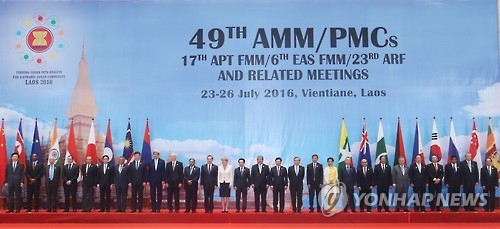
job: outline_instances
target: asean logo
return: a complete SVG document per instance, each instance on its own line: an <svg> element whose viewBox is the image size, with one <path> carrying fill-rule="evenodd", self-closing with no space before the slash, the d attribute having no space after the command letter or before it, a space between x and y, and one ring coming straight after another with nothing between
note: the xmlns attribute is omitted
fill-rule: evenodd
<svg viewBox="0 0 500 229"><path fill-rule="evenodd" d="M14 36L16 42L14 48L15 52L19 55L20 62L27 64L33 64L38 67L42 67L50 60L56 60L61 54L65 47L64 37L65 33L64 29L60 26L60 22L56 16L47 16L42 12L38 12L33 15L32 19L26 19L22 22L22 26L17 29Z"/></svg>

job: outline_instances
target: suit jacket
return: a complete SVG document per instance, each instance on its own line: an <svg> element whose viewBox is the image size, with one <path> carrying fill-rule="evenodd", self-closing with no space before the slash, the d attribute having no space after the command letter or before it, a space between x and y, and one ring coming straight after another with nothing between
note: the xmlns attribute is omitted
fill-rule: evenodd
<svg viewBox="0 0 500 229"><path fill-rule="evenodd" d="M302 190L303 188L303 182L305 174L305 169L304 167L299 165L298 171L298 175L297 176L297 172L295 169L295 165L293 165L288 168L288 176L290 183L290 189L298 189Z"/></svg>
<svg viewBox="0 0 500 229"><path fill-rule="evenodd" d="M360 187L364 190L368 190L370 187L374 185L373 174L373 170L372 168L367 166L366 171L366 176L363 172L363 167L359 167L357 170L357 183L358 187Z"/></svg>
<svg viewBox="0 0 500 229"><path fill-rule="evenodd" d="M193 170L191 173L191 168L192 167L188 166L184 168L184 175L183 173L184 181L184 189L187 190L198 190L198 187L200 175L200 168L195 166L194 165ZM191 186L190 184L189 186L188 182L190 179L192 182Z"/></svg>
<svg viewBox="0 0 500 229"><path fill-rule="evenodd" d="M462 180L461 176L462 172L461 170L463 169L460 163L456 163L456 165L457 171L454 170L451 163L447 163L449 164L445 165L445 174L444 179L445 185L453 186L458 187L462 184Z"/></svg>
<svg viewBox="0 0 500 229"><path fill-rule="evenodd" d="M39 160L36 164L35 168L34 169L32 163L27 163L27 165L25 175L29 183L30 178L31 179L35 179L38 184L42 183L41 182L41 179L44 175L44 169L43 162L42 164Z"/></svg>
<svg viewBox="0 0 500 229"><path fill-rule="evenodd" d="M160 184L165 181L165 176L166 168L165 161L161 159L158 159L157 167L155 171L155 159L151 159L153 160L148 163L148 178L150 179L147 181L153 184Z"/></svg>
<svg viewBox="0 0 500 229"><path fill-rule="evenodd" d="M106 174L104 174L104 164L101 164L98 168L98 182L100 186L114 184L114 171L113 166L112 166L108 164L106 170Z"/></svg>
<svg viewBox="0 0 500 229"><path fill-rule="evenodd" d="M136 166L136 161L133 160L129 165L129 179L131 180L128 182L134 185L141 185L148 180L147 177L147 167L146 163L141 160L137 169Z"/></svg>
<svg viewBox="0 0 500 229"><path fill-rule="evenodd" d="M97 185L98 179L97 166L93 164L90 164L88 171L86 170L87 166L87 164L83 164L81 167L82 175L82 188L83 186L88 187L94 187Z"/></svg>
<svg viewBox="0 0 500 229"><path fill-rule="evenodd" d="M275 187L273 188L283 188L284 186L288 186L288 177L286 168L282 166L279 166L279 174L278 173L278 167L276 166L275 166L270 170L269 183L271 185Z"/></svg>
<svg viewBox="0 0 500 229"><path fill-rule="evenodd" d="M246 167L244 167L243 174L241 174L240 168L238 165L238 167L234 169L233 183L236 188L242 190L240 189L245 189L249 187L251 178L250 177L250 169Z"/></svg>
<svg viewBox="0 0 500 229"><path fill-rule="evenodd" d="M53 180L52 184L55 184L55 186L59 186L60 176L61 178L62 171L61 167L54 164L54 169ZM45 180L46 186L49 186L51 183L49 177L50 179L50 165L46 165L45 168L45 175L46 179Z"/></svg>
<svg viewBox="0 0 500 229"><path fill-rule="evenodd" d="M387 163L385 166L385 172L382 168L381 164L377 164L376 166L375 164L374 175L375 183L378 187L379 188L387 188L390 186L392 186L392 175L390 166Z"/></svg>
<svg viewBox="0 0 500 229"><path fill-rule="evenodd" d="M24 180L24 166L21 162L17 162L15 170L13 168L13 163L11 162L7 164L5 171L5 183L12 187L19 187L22 182L23 184Z"/></svg>
<svg viewBox="0 0 500 229"><path fill-rule="evenodd" d="M208 169L208 165L206 164L201 166L201 185L205 186L206 187L211 187L218 186L218 167L214 164L211 165L212 167L211 171L209 173Z"/></svg>
<svg viewBox="0 0 500 229"><path fill-rule="evenodd" d="M183 172L184 166L183 168L183 163L176 161L175 168L172 166L172 162L167 162L166 165L165 177L165 181L169 186L170 187L175 187L179 185L177 184L182 184L184 180L183 179Z"/></svg>
<svg viewBox="0 0 500 229"><path fill-rule="evenodd" d="M410 179L410 183L414 185L414 189L421 188L425 188L427 183L427 175L426 168L425 164L421 163L421 170L419 171L417 166L416 163L412 163L414 164L410 165L410 175L409 173Z"/></svg>
<svg viewBox="0 0 500 229"><path fill-rule="evenodd" d="M473 161L471 161L471 168L470 170L466 160L465 160L461 162L462 166L462 184L465 186L475 186L475 183L479 183L479 169L477 165L477 162Z"/></svg>
<svg viewBox="0 0 500 229"><path fill-rule="evenodd" d="M409 167L405 165L404 168L404 176L402 169L400 165L395 165L393 168L392 172L393 182L396 186L397 187L408 187L409 179L409 173L410 169Z"/></svg>
<svg viewBox="0 0 500 229"><path fill-rule="evenodd" d="M430 184L434 184L434 179L440 179L440 181L439 183L441 184L443 179L444 173L444 171L443 166L438 163L437 164L438 169L436 170L433 163L431 163L427 165L427 171L428 183Z"/></svg>
<svg viewBox="0 0 500 229"><path fill-rule="evenodd" d="M262 164L262 168L260 173L259 170L258 164L256 164L252 166L251 171L251 185L254 185L257 189L261 188L265 188L265 186L269 184L269 179L270 173L268 165Z"/></svg>
<svg viewBox="0 0 500 229"><path fill-rule="evenodd" d="M317 164L316 173L314 173L313 168L313 163L311 163L307 165L307 183L308 185L319 184L323 184L323 168L322 164L318 163Z"/></svg>
<svg viewBox="0 0 500 229"><path fill-rule="evenodd" d="M71 181L71 185L74 186L72 185L76 186L77 185L77 181L79 174L79 169L78 167L74 162L71 167L71 169L68 169L68 165L64 165L62 171L62 175L63 183L65 186L67 181Z"/></svg>
<svg viewBox="0 0 500 229"><path fill-rule="evenodd" d="M491 166L491 176L487 168L487 166L483 166L485 167L481 168L481 186L486 186L486 189L495 189L495 187L498 187L498 174L497 169L493 166Z"/></svg>
<svg viewBox="0 0 500 229"><path fill-rule="evenodd" d="M338 168L339 174L339 181L345 184L347 189L353 189L356 184L356 171L354 167L350 166L349 169L349 173L348 175L346 166L341 166L343 167Z"/></svg>
<svg viewBox="0 0 500 229"><path fill-rule="evenodd" d="M129 175L130 175L129 169L130 171L130 166L124 164L122 170L122 171L120 174L119 167L120 166L119 164L115 165L113 176L114 174L114 183L117 188L127 188L130 181Z"/></svg>

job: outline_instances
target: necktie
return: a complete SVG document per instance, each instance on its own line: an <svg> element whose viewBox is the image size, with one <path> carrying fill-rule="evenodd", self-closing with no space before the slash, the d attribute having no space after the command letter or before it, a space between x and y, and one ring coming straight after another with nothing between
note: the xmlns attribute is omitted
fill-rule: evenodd
<svg viewBox="0 0 500 229"><path fill-rule="evenodd" d="M136 170L138 170L139 166L139 162L137 160L136 165Z"/></svg>
<svg viewBox="0 0 500 229"><path fill-rule="evenodd" d="M363 173L366 177L366 167L363 167Z"/></svg>
<svg viewBox="0 0 500 229"><path fill-rule="evenodd" d="M89 164L87 164L86 170L86 174L88 174L89 166Z"/></svg>
<svg viewBox="0 0 500 229"><path fill-rule="evenodd" d="M262 165L259 165L259 173L262 173Z"/></svg>
<svg viewBox="0 0 500 229"><path fill-rule="evenodd" d="M243 176L243 173L244 169L242 168L240 168L240 175Z"/></svg>
<svg viewBox="0 0 500 229"><path fill-rule="evenodd" d="M438 171L438 167L436 163L434 163L435 171L437 172Z"/></svg>
<svg viewBox="0 0 500 229"><path fill-rule="evenodd" d="M33 170L34 170L36 166L36 162L33 162L33 168L32 166Z"/></svg>
<svg viewBox="0 0 500 229"><path fill-rule="evenodd" d="M316 168L317 166L315 162L313 165L313 177L314 181L316 177Z"/></svg>
<svg viewBox="0 0 500 229"><path fill-rule="evenodd" d="M155 171L157 171L158 160L156 158L155 161Z"/></svg>
<svg viewBox="0 0 500 229"><path fill-rule="evenodd" d="M210 163L208 166L209 174L211 171L211 167L212 167Z"/></svg>
<svg viewBox="0 0 500 229"><path fill-rule="evenodd" d="M350 167L348 166L346 167L347 173L348 175L350 172Z"/></svg>
<svg viewBox="0 0 500 229"><path fill-rule="evenodd" d="M13 166L13 171L15 172L17 162L16 164L14 161Z"/></svg>
<svg viewBox="0 0 500 229"><path fill-rule="evenodd" d="M54 165L51 164L50 167L49 176L49 178L52 182L54 175Z"/></svg>
<svg viewBox="0 0 500 229"><path fill-rule="evenodd" d="M121 174L123 166L124 165L120 165L119 168L119 173Z"/></svg>
<svg viewBox="0 0 500 229"><path fill-rule="evenodd" d="M453 168L456 173L457 171L457 169L456 164L453 164Z"/></svg>
<svg viewBox="0 0 500 229"><path fill-rule="evenodd" d="M403 175L404 177L405 173L404 165L401 166L402 175Z"/></svg>
<svg viewBox="0 0 500 229"><path fill-rule="evenodd" d="M172 170L175 171L175 167L176 163L174 160L172 163Z"/></svg>
<svg viewBox="0 0 500 229"><path fill-rule="evenodd" d="M193 167L190 167L190 175L191 175L193 171Z"/></svg>
<svg viewBox="0 0 500 229"><path fill-rule="evenodd" d="M417 167L420 174L421 172L421 168L420 164L417 164Z"/></svg>
<svg viewBox="0 0 500 229"><path fill-rule="evenodd" d="M472 172L471 163L469 160L468 163L469 171Z"/></svg>
<svg viewBox="0 0 500 229"><path fill-rule="evenodd" d="M385 164L382 164L382 168L384 172L385 170Z"/></svg>
<svg viewBox="0 0 500 229"><path fill-rule="evenodd" d="M297 177L299 173L299 167L297 166L295 166L295 171Z"/></svg>
<svg viewBox="0 0 500 229"><path fill-rule="evenodd" d="M492 167L488 166L489 174L490 177L491 175L491 168Z"/></svg>
<svg viewBox="0 0 500 229"><path fill-rule="evenodd" d="M107 167L107 166L105 163L103 170L105 176L106 173Z"/></svg>
<svg viewBox="0 0 500 229"><path fill-rule="evenodd" d="M73 168L72 167L72 163L70 164L69 165L69 169Z"/></svg>
<svg viewBox="0 0 500 229"><path fill-rule="evenodd" d="M279 176L280 171L280 167L277 166L277 175Z"/></svg>
<svg viewBox="0 0 500 229"><path fill-rule="evenodd" d="M68 164L67 167L68 171L70 168L70 164Z"/></svg>

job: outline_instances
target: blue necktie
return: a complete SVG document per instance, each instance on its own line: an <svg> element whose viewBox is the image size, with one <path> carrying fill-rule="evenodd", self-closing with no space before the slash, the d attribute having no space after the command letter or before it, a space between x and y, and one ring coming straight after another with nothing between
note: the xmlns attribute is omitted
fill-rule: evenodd
<svg viewBox="0 0 500 229"><path fill-rule="evenodd" d="M54 166L52 165L50 167L49 178L52 182L54 175Z"/></svg>

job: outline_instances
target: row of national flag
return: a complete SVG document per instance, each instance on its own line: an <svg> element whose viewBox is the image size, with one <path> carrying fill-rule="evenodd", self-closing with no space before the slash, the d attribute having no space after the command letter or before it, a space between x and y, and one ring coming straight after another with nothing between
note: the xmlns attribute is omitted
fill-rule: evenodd
<svg viewBox="0 0 500 229"><path fill-rule="evenodd" d="M466 158L461 158L457 146L457 138L455 133L455 129L452 118L450 118L450 133L448 149L448 157L444 160L441 147L439 143L438 131L436 125L436 120L434 117L431 138L431 144L428 158L424 158L424 151L422 145L421 134L418 119L417 117L415 126L414 139L412 151L411 163L413 163L418 154L425 161L430 161L433 156L437 156L439 164L443 164L451 162L451 157L456 156L459 161ZM368 166L372 166L370 151L370 145L368 137L368 132L366 126L366 122L363 118L363 126L359 148L359 153L357 167L361 166L361 162L363 159L367 160ZM347 130L344 119L342 119L339 149L339 167L344 166L344 160L348 157L352 157ZM491 158L495 167L500 168L500 164L494 137L491 118L489 120L486 147L486 158ZM467 153L471 154L473 160L477 162L478 166L482 167L483 161L480 153L478 136L477 132L475 119L473 119L473 124L471 133L469 150ZM375 164L380 163L380 159L384 156L389 165L389 161L382 123L382 118L379 123L375 157ZM404 144L401 124L398 117L396 140L394 154L393 165L399 164L399 158L403 157L407 162Z"/></svg>
<svg viewBox="0 0 500 229"><path fill-rule="evenodd" d="M72 156L74 162L78 165L85 163L85 161L79 161L77 154L77 146L75 137L74 124L72 119L69 129L65 158L61 160L59 146L60 142L58 132L57 123L57 119L55 119L53 132L51 137L49 158L54 158L57 165L68 164L69 157ZM10 154L7 150L4 119L2 119L0 134L0 184L4 183L5 173L5 167L10 159ZM21 118L16 136L14 151L19 154L19 161L25 165L28 157L26 150L22 128L22 120ZM91 156L93 164L97 164L99 160L97 156L97 149L94 122L92 121L90 128L86 153L86 157ZM146 120L146 124L143 145L141 153L141 160L148 162L152 160L151 144L149 126L149 120ZM108 122L106 136L103 154L108 156L110 165L115 165L115 159L111 131L110 120ZM133 159L134 154L130 124L130 118L128 123L123 151L123 155L128 163ZM36 118L31 151L31 156L36 154L40 160L42 157L42 150L38 127L38 121Z"/></svg>

